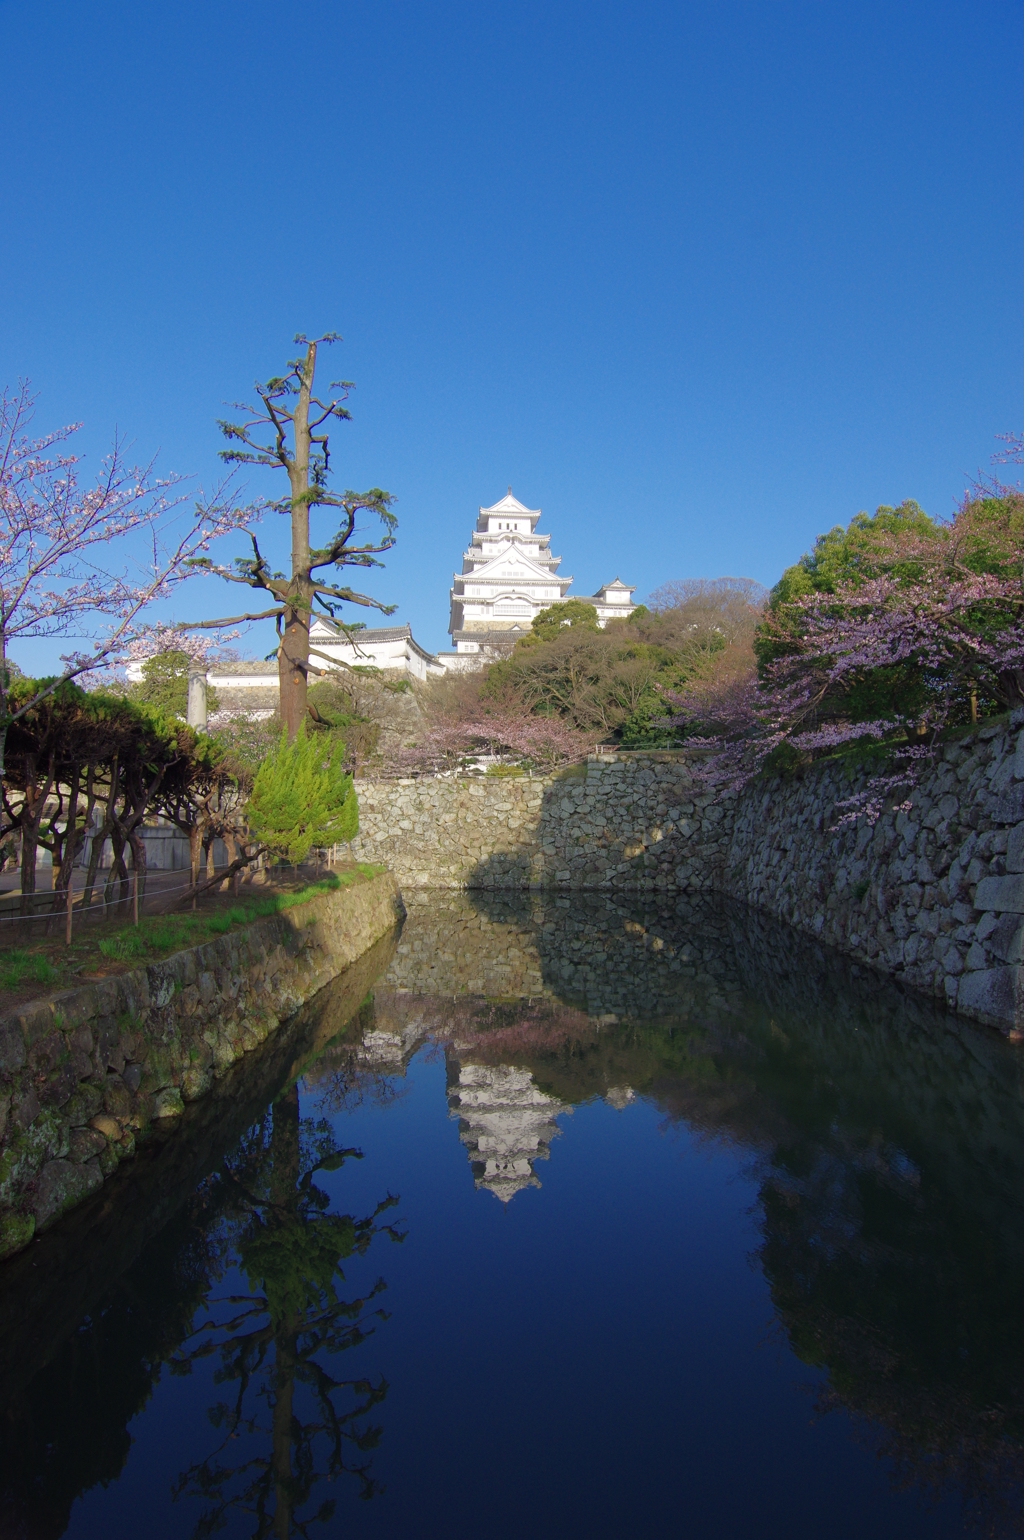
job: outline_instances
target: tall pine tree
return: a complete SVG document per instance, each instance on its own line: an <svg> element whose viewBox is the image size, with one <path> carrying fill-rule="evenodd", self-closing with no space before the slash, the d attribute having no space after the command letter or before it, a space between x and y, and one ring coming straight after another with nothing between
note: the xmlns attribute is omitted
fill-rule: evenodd
<svg viewBox="0 0 1024 1540"><path fill-rule="evenodd" d="M311 651L309 633L316 607L334 621L346 603L375 608L389 615L394 608L330 580L329 569L381 566L379 556L394 545L396 522L392 495L376 487L364 492L333 492L328 485L330 468L329 429L332 423L352 417L345 404L353 382L332 381L326 401L313 393L318 346L342 340L332 332L311 341L300 333L294 341L305 346L305 354L289 362L287 373L255 388L259 406L238 405L248 415L240 422L218 424L230 444L220 455L228 463L284 468L289 480L289 495L264 505L291 517L291 574L272 571L252 535L253 557L237 559L231 568L205 561L197 563L227 579L271 594L274 606L260 612L231 617L230 621L204 622L207 627L273 618L277 621L281 719L292 744L307 713L307 690ZM338 519L337 530L324 546L311 544L310 514L329 509ZM361 537L356 522L364 512L378 516L384 530L377 539Z"/></svg>

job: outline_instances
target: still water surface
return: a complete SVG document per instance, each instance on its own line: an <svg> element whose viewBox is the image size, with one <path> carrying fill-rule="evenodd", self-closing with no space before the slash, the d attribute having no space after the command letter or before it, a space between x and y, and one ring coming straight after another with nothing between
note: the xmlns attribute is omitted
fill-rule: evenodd
<svg viewBox="0 0 1024 1540"><path fill-rule="evenodd" d="M23 1536L465 1535L944 1536L1019 1532L1024 1458L1024 1101L1019 1053L741 910L687 901L663 910L614 903L417 894L404 929L309 1007L162 1145L151 1145L96 1201L0 1272L0 1534Z"/></svg>

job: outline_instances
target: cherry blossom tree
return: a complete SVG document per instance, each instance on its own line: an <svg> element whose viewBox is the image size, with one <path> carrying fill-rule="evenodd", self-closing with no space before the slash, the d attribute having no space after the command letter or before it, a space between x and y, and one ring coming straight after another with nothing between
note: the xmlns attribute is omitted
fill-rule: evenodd
<svg viewBox="0 0 1024 1540"><path fill-rule="evenodd" d="M758 637L759 675L718 688L697 685L672 697L688 747L706 755L701 774L709 785L743 785L777 750L794 763L868 739L889 743L892 773L873 782L873 793L913 782L927 748L945 728L1024 704L1024 499L1007 489L987 487L966 498L953 521L925 539L913 531L888 547L884 534L875 540L871 573L852 569L849 577L832 577L827 589L788 595L766 612Z"/></svg>
<svg viewBox="0 0 1024 1540"><path fill-rule="evenodd" d="M490 712L481 711L468 718L437 716L420 735L416 744L399 749L387 760L386 769L393 775L453 773L468 761L481 756L505 757L546 770L582 761L594 746L593 738L559 717L533 715L527 706L508 703Z"/></svg>
<svg viewBox="0 0 1024 1540"><path fill-rule="evenodd" d="M84 491L79 482L80 457L65 448L79 425L68 426L41 437L30 436L35 400L27 383L0 396L0 784L4 774L4 750L9 727L62 684L121 661L148 631L146 612L155 601L167 599L204 559L213 540L252 521L252 509L237 505L227 482L192 512L185 512L182 478L157 476L153 464L139 470L127 462L123 441L116 440L94 484ZM61 639L85 643L61 657L63 668L35 690L19 692L17 706L11 703L9 653L26 640Z"/></svg>

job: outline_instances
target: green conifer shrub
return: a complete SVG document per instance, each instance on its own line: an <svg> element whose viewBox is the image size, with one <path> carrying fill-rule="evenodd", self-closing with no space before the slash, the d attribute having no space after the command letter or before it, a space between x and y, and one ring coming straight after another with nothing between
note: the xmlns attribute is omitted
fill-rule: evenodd
<svg viewBox="0 0 1024 1540"><path fill-rule="evenodd" d="M324 846L352 839L358 831L358 808L352 777L342 771L342 745L326 743L321 735L309 737L303 723L293 744L288 745L286 731L258 770L247 808L248 825L253 835L286 860L298 865L315 845Z"/></svg>

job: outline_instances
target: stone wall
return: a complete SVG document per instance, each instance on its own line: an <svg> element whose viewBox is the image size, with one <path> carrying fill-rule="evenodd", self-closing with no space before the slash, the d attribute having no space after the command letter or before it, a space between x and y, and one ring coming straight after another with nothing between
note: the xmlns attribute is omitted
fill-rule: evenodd
<svg viewBox="0 0 1024 1540"><path fill-rule="evenodd" d="M845 801L868 789L868 772L844 773L826 766L804 778L756 784L737 806L723 885L728 892L917 988L941 997L965 1014L1015 1031L1024 1027L1024 731L1016 718L1008 724L987 726L938 750L912 790L889 795L875 824L862 814L843 823Z"/></svg>
<svg viewBox="0 0 1024 1540"><path fill-rule="evenodd" d="M913 792L894 792L873 825L863 812L844 821L844 804L868 788L869 772L824 765L800 777L756 781L743 792L716 796L700 790L693 763L678 753L595 757L580 771L537 779L492 777L368 783L360 785L361 833L353 848L359 859L385 861L405 888L543 888L637 892L724 891L919 989L944 999L961 1012L1013 1032L1024 1030L1024 719L1021 713L949 742L924 766Z"/></svg>
<svg viewBox="0 0 1024 1540"><path fill-rule="evenodd" d="M282 913L156 963L0 1014L0 1256L10 1255L101 1184L135 1148L135 1143L154 1120L173 1119L244 1054L257 1047L288 1017L395 925L404 911L392 877L386 876L316 897Z"/></svg>
<svg viewBox="0 0 1024 1540"><path fill-rule="evenodd" d="M571 771L548 777L450 777L359 783L360 833L351 846L355 859L387 863L404 889L419 887L561 887L579 889L710 889L722 880L731 829L732 801L697 790L691 766L677 754L651 754L597 758Z"/></svg>

